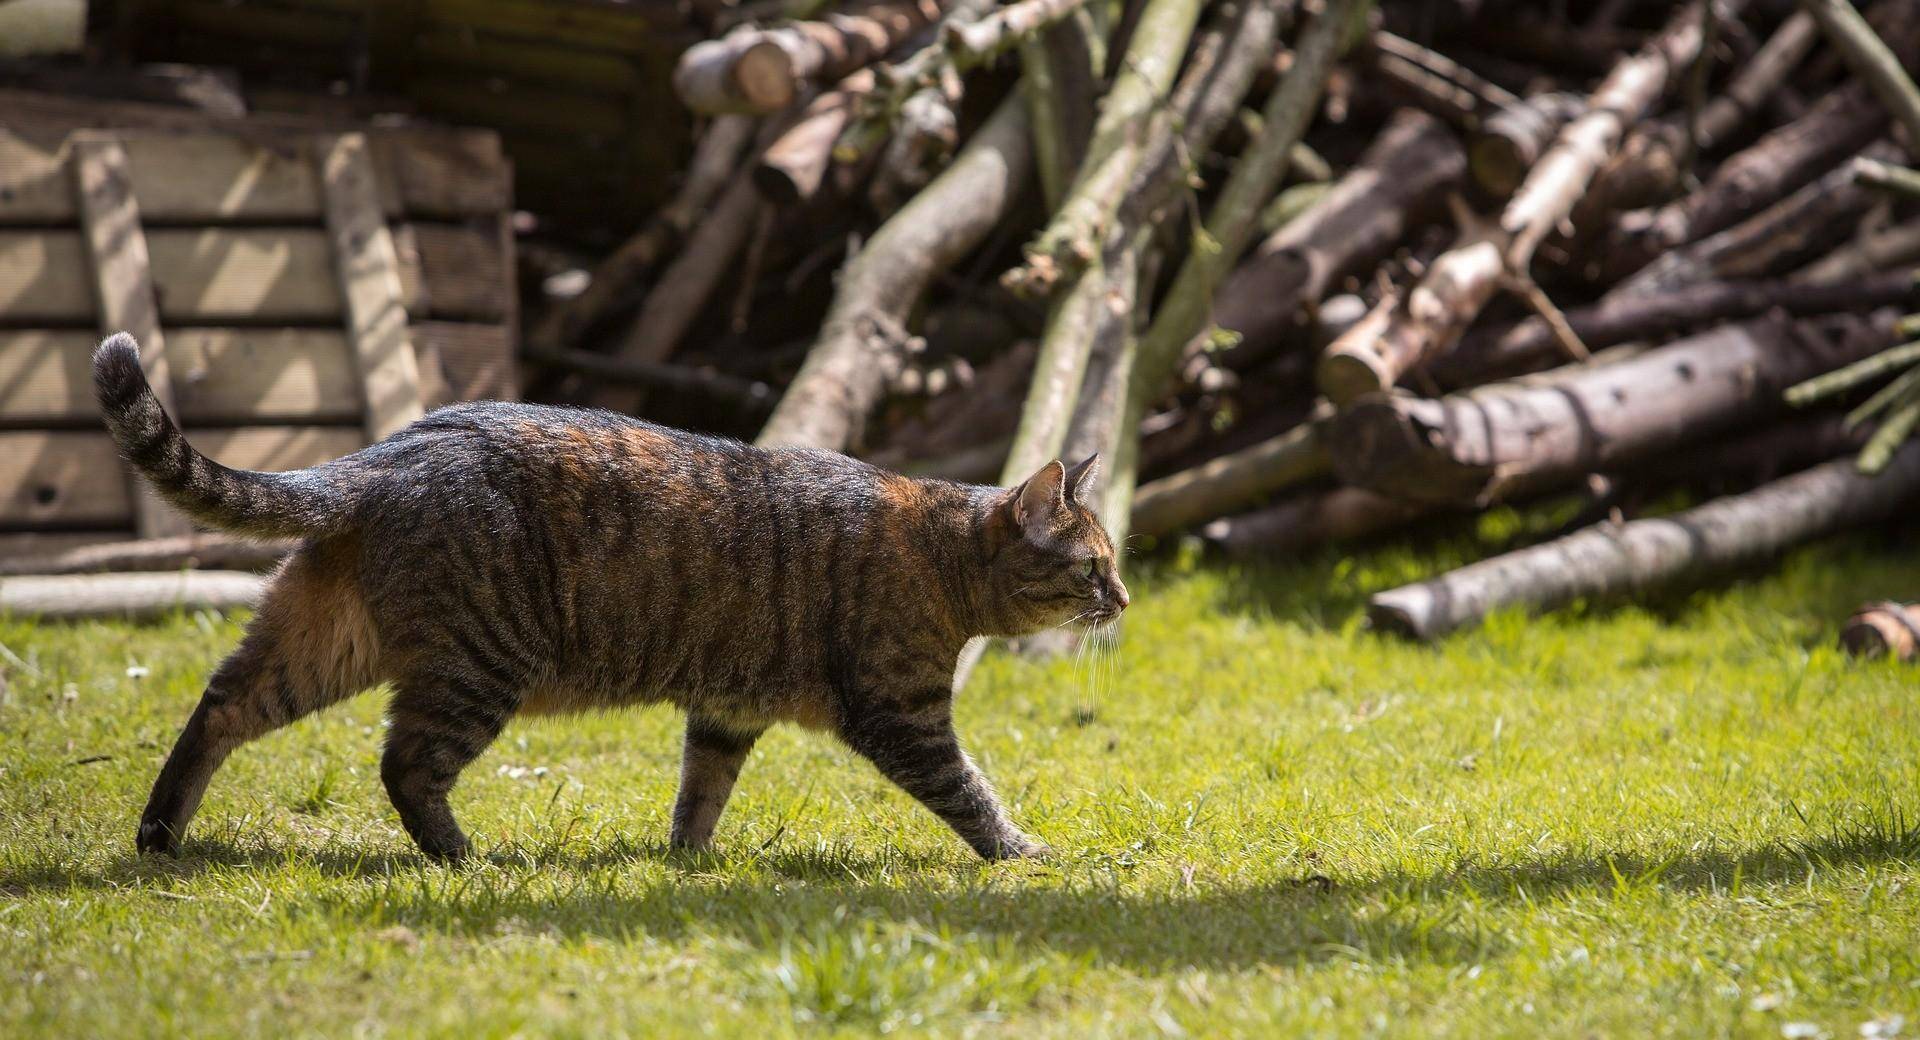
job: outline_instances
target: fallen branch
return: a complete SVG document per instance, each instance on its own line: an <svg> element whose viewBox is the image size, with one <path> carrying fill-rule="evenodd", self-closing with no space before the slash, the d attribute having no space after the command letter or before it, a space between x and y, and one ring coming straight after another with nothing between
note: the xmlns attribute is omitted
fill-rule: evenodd
<svg viewBox="0 0 1920 1040"><path fill-rule="evenodd" d="M875 90L875 77L871 70L861 69L848 76L835 89L819 94L803 108L798 118L763 151L751 174L755 186L768 201L784 207L813 199L834 159L834 145L851 119L858 104Z"/></svg>
<svg viewBox="0 0 1920 1040"><path fill-rule="evenodd" d="M1719 328L1612 363L1570 367L1439 399L1417 399L1401 394L1371 395L1335 417L1327 432L1328 450L1341 481L1400 498L1467 505L1486 503L1570 482L1589 472L1615 468L1781 410L1781 392L1796 382L1867 356L1898 341L1891 313L1882 312L1868 319L1844 315L1793 321L1778 316Z"/></svg>
<svg viewBox="0 0 1920 1040"><path fill-rule="evenodd" d="M723 116L715 119L699 139L683 185L646 225L596 266L584 291L552 306L528 335L529 343L547 350L575 346L588 331L621 307L633 292L635 286L648 274L706 213L714 198L726 187L755 131L755 121L743 116Z"/></svg>
<svg viewBox="0 0 1920 1040"><path fill-rule="evenodd" d="M1609 297L1591 305L1566 311L1564 316L1577 337L1592 350L1638 340L1658 340L1689 329L1758 316L1774 309L1796 317L1864 310L1899 304L1920 304L1920 288L1911 269L1864 273L1857 280L1835 283L1808 283L1789 280L1761 280L1696 283L1653 294L1621 298ZM1460 387L1483 381L1490 376L1534 369L1562 355L1553 332L1543 318L1534 315L1503 329L1467 335L1457 350L1440 359L1429 371L1442 386Z"/></svg>
<svg viewBox="0 0 1920 1040"><path fill-rule="evenodd" d="M901 359L885 345L873 342L874 330L882 325L902 326L930 282L980 243L1010 209L1030 174L1031 146L1024 100L1016 96L1008 98L939 177L878 229L842 271L834 299L817 341L756 441L763 446L796 445L843 451L853 446Z"/></svg>
<svg viewBox="0 0 1920 1040"><path fill-rule="evenodd" d="M220 533L197 533L179 536L113 542L84 546L49 555L17 557L0 560L0 576L85 574L96 572L169 571L187 568L258 569L270 568L298 544L290 540L256 540Z"/></svg>
<svg viewBox="0 0 1920 1040"><path fill-rule="evenodd" d="M1920 159L1920 90L1902 67L1900 59L1874 32L1865 19L1848 0L1801 0L1801 6L1816 20L1828 39L1853 70L1876 94L1897 123L1903 128L1909 155Z"/></svg>
<svg viewBox="0 0 1920 1040"><path fill-rule="evenodd" d="M1331 467L1320 421L1312 421L1246 449L1210 460L1201 466L1141 485L1133 496L1131 530L1157 538L1248 507L1274 493L1326 475Z"/></svg>
<svg viewBox="0 0 1920 1040"><path fill-rule="evenodd" d="M1342 487L1329 490L1308 492L1264 509L1212 521L1199 529L1203 542L1232 558L1292 553L1330 543L1360 540L1397 529L1433 512L1433 506L1390 498L1361 488Z"/></svg>
<svg viewBox="0 0 1920 1040"><path fill-rule="evenodd" d="M1920 607L1893 601L1862 605L1847 621L1840 632L1839 646L1851 656L1862 658L1890 657L1899 662L1910 662L1920 655Z"/></svg>
<svg viewBox="0 0 1920 1040"><path fill-rule="evenodd" d="M1886 519L1920 492L1920 445L1907 445L1879 477L1862 476L1849 459L1836 460L1743 494L1719 499L1668 517L1643 519L1616 526L1603 524L1555 541L1489 559L1421 583L1380 593L1370 600L1368 620L1377 629L1420 640L1431 640L1482 621L1490 612L1515 606L1543 612L1583 598L1632 594L1774 558L1787 548L1834 532Z"/></svg>
<svg viewBox="0 0 1920 1040"><path fill-rule="evenodd" d="M1024 38L1029 37L1068 16L1084 4L1086 0L1018 0L977 21L950 25L943 30L944 45L963 68L986 63Z"/></svg>
<svg viewBox="0 0 1920 1040"><path fill-rule="evenodd" d="M47 620L105 617L148 617L188 610L249 608L257 603L265 588L266 579L256 574L233 571L181 571L173 572L8 577L0 580L0 615L32 616Z"/></svg>

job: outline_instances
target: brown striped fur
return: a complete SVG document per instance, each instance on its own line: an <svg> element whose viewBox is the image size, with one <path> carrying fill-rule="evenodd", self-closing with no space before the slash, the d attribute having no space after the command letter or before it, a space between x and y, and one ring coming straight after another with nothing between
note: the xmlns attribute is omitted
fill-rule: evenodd
<svg viewBox="0 0 1920 1040"><path fill-rule="evenodd" d="M239 648L219 666L161 773L139 827L140 849L175 851L215 769L238 745L384 681L395 687L380 774L408 832L428 855L457 859L469 846L447 803L455 779L518 712L564 712L670 701L689 715L671 841L685 847L707 846L745 757L766 727L783 721L833 733L936 813L985 858L1032 855L1045 848L1011 823L990 785L963 752L951 724L951 678L961 646L973 635L1017 635L1071 622L1110 623L1129 603L1106 535L1087 508L1094 459L1068 470L1052 461L1014 490L902 478L832 452L765 449L668 429L607 412L492 403L445 408L357 454L289 475L230 471L192 450L147 388L131 338L108 339L95 354L95 378L109 427L127 456L170 501L212 526L304 539L278 574Z"/></svg>

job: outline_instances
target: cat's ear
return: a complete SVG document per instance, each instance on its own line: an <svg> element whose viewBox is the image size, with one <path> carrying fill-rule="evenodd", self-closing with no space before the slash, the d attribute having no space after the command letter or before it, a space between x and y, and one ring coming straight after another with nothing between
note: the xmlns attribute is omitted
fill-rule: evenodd
<svg viewBox="0 0 1920 1040"><path fill-rule="evenodd" d="M1066 500L1083 506L1088 504L1093 490L1099 467L1099 454L1095 453L1065 472L1066 492Z"/></svg>
<svg viewBox="0 0 1920 1040"><path fill-rule="evenodd" d="M1045 533L1057 513L1065 508L1066 473L1062 464L1056 460L1045 464L1017 490L1013 506L1015 519L1022 530L1030 534Z"/></svg>

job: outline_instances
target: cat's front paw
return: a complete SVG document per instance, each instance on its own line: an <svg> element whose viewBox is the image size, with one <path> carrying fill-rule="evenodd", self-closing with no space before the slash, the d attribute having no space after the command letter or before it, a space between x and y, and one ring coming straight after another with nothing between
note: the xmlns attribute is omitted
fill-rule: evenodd
<svg viewBox="0 0 1920 1040"><path fill-rule="evenodd" d="M1054 851L1047 843L1018 832L1014 833L1001 839L986 858L996 860L1012 860L1016 859L1035 860L1050 858Z"/></svg>

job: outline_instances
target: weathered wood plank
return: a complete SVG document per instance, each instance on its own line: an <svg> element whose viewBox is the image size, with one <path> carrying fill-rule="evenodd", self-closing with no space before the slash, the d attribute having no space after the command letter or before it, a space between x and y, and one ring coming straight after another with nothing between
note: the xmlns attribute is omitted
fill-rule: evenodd
<svg viewBox="0 0 1920 1040"><path fill-rule="evenodd" d="M130 529L124 532L34 532L0 533L0 563L31 557L50 557L76 550L130 542L133 537Z"/></svg>
<svg viewBox="0 0 1920 1040"><path fill-rule="evenodd" d="M176 413L187 426L290 422L326 423L359 421L363 411L357 376L343 332L321 329L233 329L177 326L166 333ZM0 333L0 423L12 428L97 421L99 414L92 387L89 358L99 337L88 331L25 330Z"/></svg>
<svg viewBox="0 0 1920 1040"><path fill-rule="evenodd" d="M79 232L0 231L0 320L16 325L47 324L94 324L94 309L87 258Z"/></svg>
<svg viewBox="0 0 1920 1040"><path fill-rule="evenodd" d="M184 421L187 425L292 422L356 422L365 415L358 374L344 332L320 329L226 329L186 327L169 332L175 392Z"/></svg>
<svg viewBox="0 0 1920 1040"><path fill-rule="evenodd" d="M422 387L431 407L463 400L517 400L517 379L512 335L504 324L437 322L415 323L412 332L424 379L431 385ZM427 372L433 372L432 380L427 380Z"/></svg>
<svg viewBox="0 0 1920 1040"><path fill-rule="evenodd" d="M30 432L0 432L0 530L48 527L132 527L131 489L111 439L103 432Z"/></svg>
<svg viewBox="0 0 1920 1040"><path fill-rule="evenodd" d="M326 232L316 229L170 229L151 232L149 242L163 319L170 323L205 323L276 321L321 323L338 321L342 313L331 249Z"/></svg>
<svg viewBox="0 0 1920 1040"><path fill-rule="evenodd" d="M57 143L23 136L5 128L0 128L0 224L73 222L76 212L72 184L67 173L65 150Z"/></svg>
<svg viewBox="0 0 1920 1040"><path fill-rule="evenodd" d="M132 504L125 472L110 437L105 432L79 431L0 431L0 530L18 531L37 528L128 528L132 526ZM361 431L348 427L288 426L189 431L189 438L199 449L227 465L250 469L283 470L307 467L353 452L366 442Z"/></svg>
<svg viewBox="0 0 1920 1040"><path fill-rule="evenodd" d="M446 319L502 320L508 315L513 289L507 259L495 226L414 222L404 225L400 240L412 255L406 258L419 290L406 293L415 314Z"/></svg>
<svg viewBox="0 0 1920 1040"><path fill-rule="evenodd" d="M371 440L383 438L423 415L419 370L409 337L397 251L379 207L373 165L365 135L354 133L323 138L319 147L326 202L328 233L332 241L338 284L344 300L348 343L358 367L366 407L365 428Z"/></svg>
<svg viewBox="0 0 1920 1040"><path fill-rule="evenodd" d="M71 139L72 165L98 311L99 330L103 335L125 330L142 346L140 365L163 408L174 413L168 351L160 325L146 242L130 179L128 154L120 142L108 134L84 132ZM149 539L184 534L190 529L187 520L142 482L132 487L136 533Z"/></svg>
<svg viewBox="0 0 1920 1040"><path fill-rule="evenodd" d="M79 128L118 129L132 156L136 199L149 222L177 223L207 219L320 219L320 189L311 167L295 160L314 131L346 129L338 119L264 112L238 120L171 106L78 99L27 91L0 89L0 109L7 127L0 131L0 224L57 224L78 219L64 166L63 136ZM498 214L512 207L512 172L496 133L487 130L408 127L369 129L383 210L392 219L404 214L450 218ZM146 163L211 162L216 169L183 179L142 173Z"/></svg>
<svg viewBox="0 0 1920 1040"><path fill-rule="evenodd" d="M539 39L551 43L634 53L676 48L673 31L683 22L670 4L598 4L578 2L551 3L546 0L425 0L425 15L438 23L507 35Z"/></svg>

